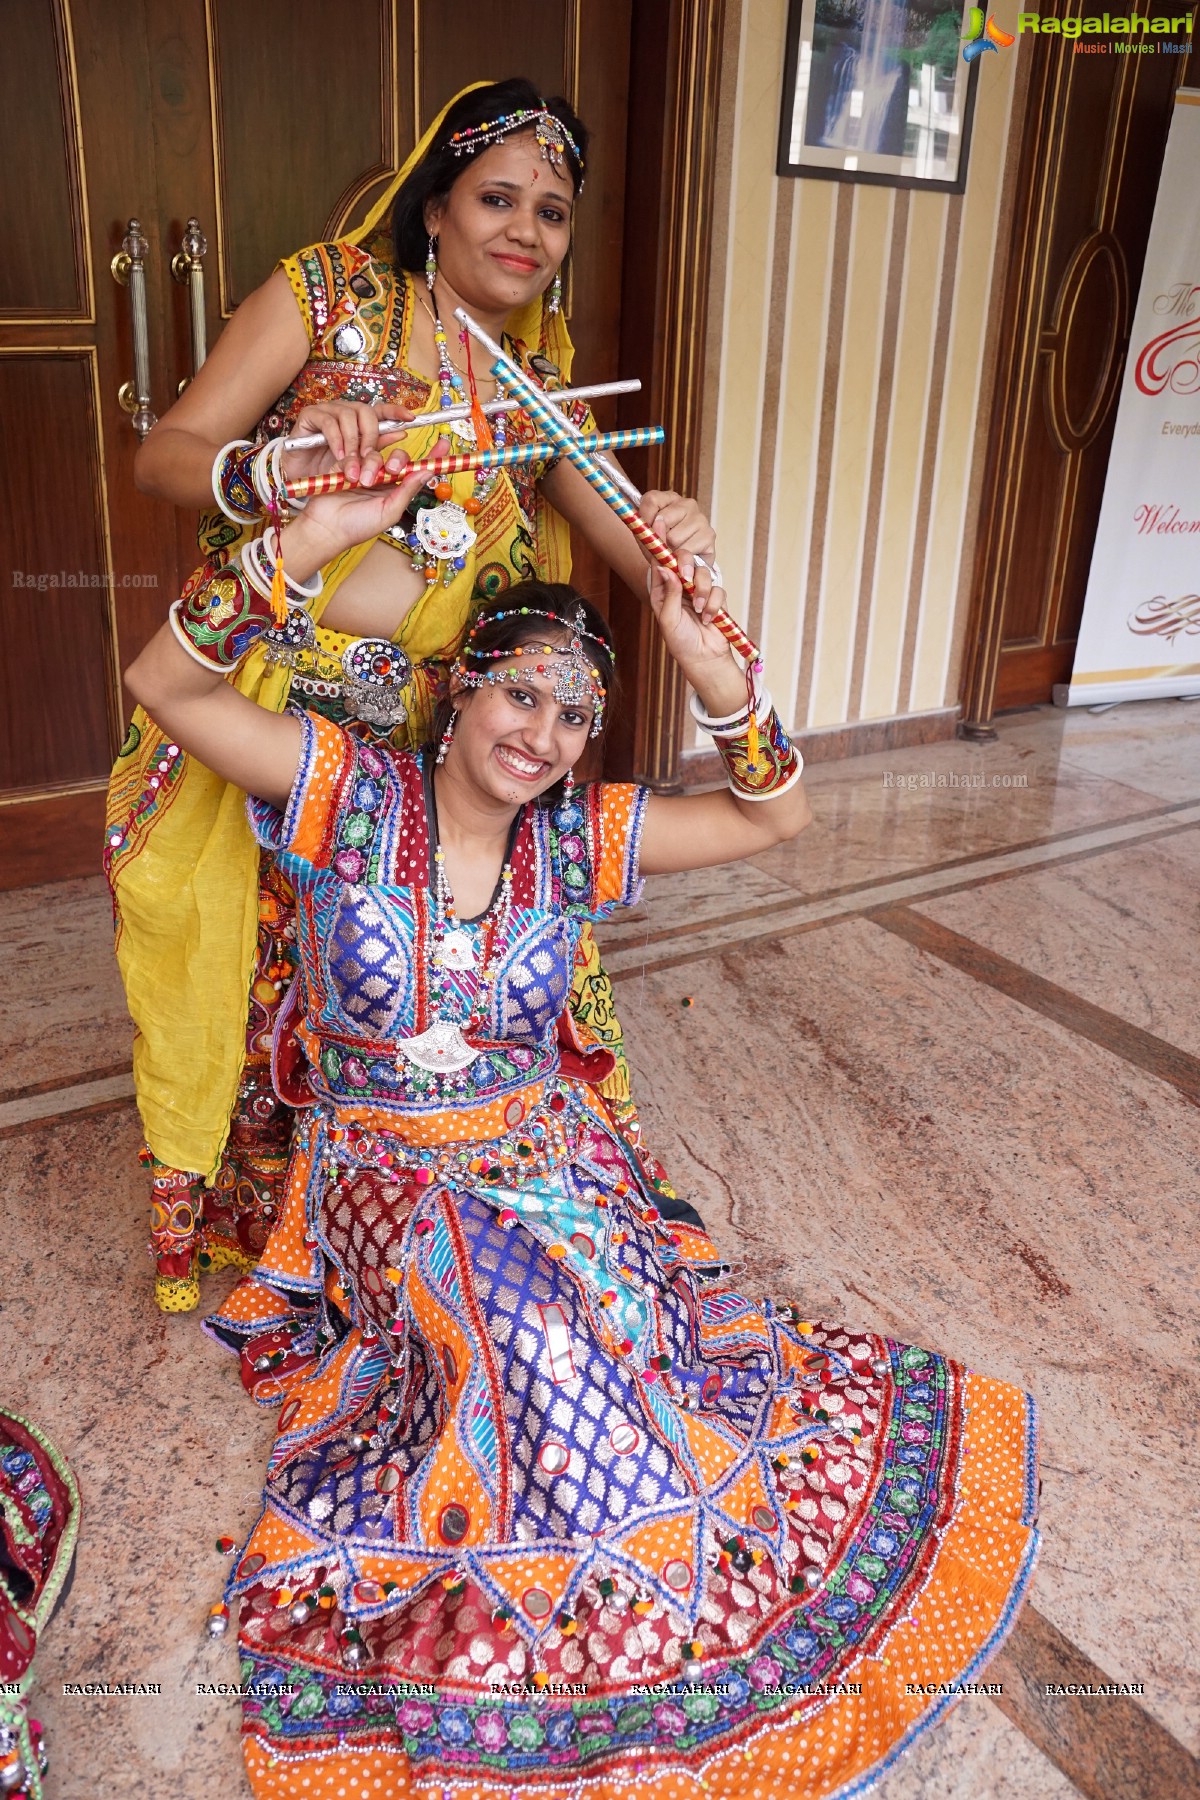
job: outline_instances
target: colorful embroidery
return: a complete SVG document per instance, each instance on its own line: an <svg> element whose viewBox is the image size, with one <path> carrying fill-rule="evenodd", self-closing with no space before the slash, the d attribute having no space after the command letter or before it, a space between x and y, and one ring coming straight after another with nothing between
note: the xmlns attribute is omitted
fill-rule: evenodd
<svg viewBox="0 0 1200 1800"><path fill-rule="evenodd" d="M283 1795L297 1768L334 1786L386 1766L391 1792L473 1792L489 1781L552 1783L554 1794L603 1794L638 1771L680 1797L702 1776L716 1791L752 1792L713 1772L750 1740L761 1791L831 1792L849 1787L939 1707L903 1690L916 1643L927 1680L961 1677L1004 1631L1031 1569L1032 1403L927 1351L804 1319L796 1307L743 1295L705 1236L664 1219L653 1175L584 1086L559 1078L556 1020L583 919L636 899L644 790L595 784L552 811L526 810L512 845L512 928L473 1064L453 1099L405 1080L395 1046L423 1022L423 946L431 869L421 762L308 720L302 773L285 816L255 804L251 817L296 887L304 1012L298 1024L318 1104L302 1116L281 1214L254 1277L240 1284L209 1329L242 1354L243 1377L257 1398L282 1402L262 1514L231 1574L225 1601L240 1601L248 1764L256 1794ZM899 1631L906 1655L884 1656Z"/></svg>

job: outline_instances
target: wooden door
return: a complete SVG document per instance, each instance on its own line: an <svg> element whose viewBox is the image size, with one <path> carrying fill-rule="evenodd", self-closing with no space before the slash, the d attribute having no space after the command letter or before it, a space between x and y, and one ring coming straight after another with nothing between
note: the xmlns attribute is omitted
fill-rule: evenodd
<svg viewBox="0 0 1200 1800"><path fill-rule="evenodd" d="M982 502L964 680L963 730L990 736L992 712L1051 700L1053 685L1070 679L1130 328L1175 91L1189 59L1157 52L1150 54L1075 54L1069 40L1022 39L1031 70L1018 168L1009 271L994 331L1002 344ZM1169 17L1169 6L1142 3L1137 13ZM1062 16L1091 10L1069 0Z"/></svg>
<svg viewBox="0 0 1200 1800"><path fill-rule="evenodd" d="M98 870L104 784L128 714L118 674L157 626L195 557L192 517L135 492L131 465L138 440L117 393L134 372L131 297L109 271L132 217L144 231L150 406L161 417L193 368L189 292L170 272L191 218L202 233L207 342L280 256L343 227L370 201L447 98L466 81L526 72L547 93L566 93L595 131L586 192L578 212L572 316L578 370L599 381L618 374L631 0L460 0L452 9L408 0L259 0L254 9L220 0L0 0L8 167L23 171L0 200L0 388L12 522L1 574L5 654L0 682L0 823L5 843L0 884L10 886ZM580 585L605 604L607 572L584 559Z"/></svg>
<svg viewBox="0 0 1200 1800"><path fill-rule="evenodd" d="M102 788L121 732L120 633L127 611L164 606L163 583L172 572L173 523L162 509L134 492L131 467L137 439L116 394L133 373L129 292L115 284L109 265L133 216L155 231L156 210L150 71L141 0L102 8L102 23L68 0L0 0L0 115L4 118L8 176L0 193L0 410L4 419L5 546L0 569L0 826L4 844L0 880L6 886L98 868ZM164 282L153 256L147 266L149 312L162 310Z"/></svg>

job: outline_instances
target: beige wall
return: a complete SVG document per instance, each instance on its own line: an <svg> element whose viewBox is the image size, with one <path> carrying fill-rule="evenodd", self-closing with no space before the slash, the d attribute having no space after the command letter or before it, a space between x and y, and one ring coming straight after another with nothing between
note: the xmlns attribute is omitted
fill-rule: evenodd
<svg viewBox="0 0 1200 1800"><path fill-rule="evenodd" d="M735 0L727 12L707 370L703 468L732 609L764 647L769 681L783 720L797 730L935 710L957 701L982 433L978 424L1017 49L986 57L980 70L965 196L774 176L788 0Z"/></svg>

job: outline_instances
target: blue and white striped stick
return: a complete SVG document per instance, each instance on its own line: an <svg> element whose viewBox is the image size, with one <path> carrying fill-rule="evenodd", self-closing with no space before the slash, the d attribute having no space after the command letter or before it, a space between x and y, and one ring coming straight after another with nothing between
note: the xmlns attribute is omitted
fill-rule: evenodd
<svg viewBox="0 0 1200 1800"><path fill-rule="evenodd" d="M612 477L581 444L578 435L547 401L545 395L463 308L456 309L455 316L463 326L492 356L491 374L519 397L528 413L539 424L547 439L561 451L617 514L657 563L679 575L679 563L674 553L642 519L636 508L641 496L632 487L633 501L621 492ZM761 651L723 607L711 621L748 664L761 664ZM690 595L695 593L694 583L681 577L682 587Z"/></svg>

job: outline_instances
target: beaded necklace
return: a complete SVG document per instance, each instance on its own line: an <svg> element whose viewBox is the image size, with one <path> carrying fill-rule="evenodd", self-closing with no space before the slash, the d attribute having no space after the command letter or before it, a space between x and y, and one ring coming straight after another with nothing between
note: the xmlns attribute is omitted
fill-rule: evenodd
<svg viewBox="0 0 1200 1800"><path fill-rule="evenodd" d="M476 471L472 494L462 505L452 499L452 484L445 478L428 483L435 502L422 505L410 527L400 524L389 535L410 553L415 565L424 572L427 585L432 587L440 578L447 587L466 566L467 554L477 535L470 519L477 515L502 475L500 468ZM419 294L418 298L432 320L439 367L438 382L441 411L455 406L472 407L475 417L464 417L447 427L456 450L472 450L480 437L475 420L485 418L451 358L446 334L436 306L429 306ZM503 448L507 440L506 415L500 414L484 427L496 448Z"/></svg>
<svg viewBox="0 0 1200 1800"><path fill-rule="evenodd" d="M470 932L460 919L446 873L444 853L439 843L434 850L434 899L430 935L426 1015L430 1023L413 1037L396 1041L401 1061L443 1078L443 1088L466 1088L463 1071L480 1056L480 1050L466 1041L485 1024L501 961L506 951L512 908L513 873L510 855L506 857L497 891L481 921L484 943L480 954ZM477 968L479 972L472 993L463 978Z"/></svg>

